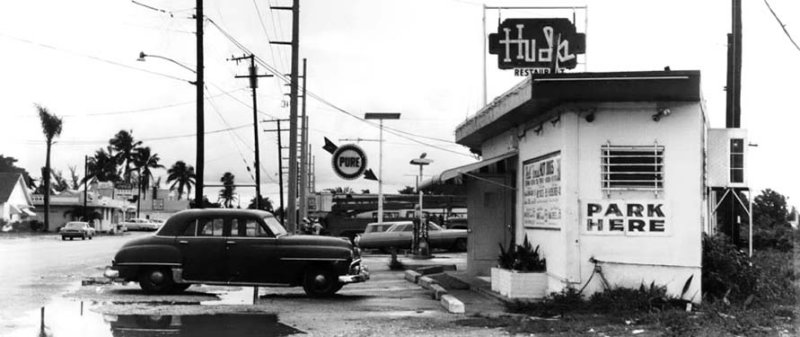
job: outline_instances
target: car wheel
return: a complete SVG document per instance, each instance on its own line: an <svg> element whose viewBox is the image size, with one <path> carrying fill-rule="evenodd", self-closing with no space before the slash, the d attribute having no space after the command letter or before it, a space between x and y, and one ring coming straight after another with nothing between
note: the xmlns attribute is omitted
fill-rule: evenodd
<svg viewBox="0 0 800 337"><path fill-rule="evenodd" d="M86 236L84 233L81 238L83 239L81 240L86 240Z"/></svg>
<svg viewBox="0 0 800 337"><path fill-rule="evenodd" d="M66 237L64 236L62 236L62 241L66 240Z"/></svg>
<svg viewBox="0 0 800 337"><path fill-rule="evenodd" d="M455 241L452 247L452 250L457 251L466 251L467 249L467 243L466 239L460 238Z"/></svg>
<svg viewBox="0 0 800 337"><path fill-rule="evenodd" d="M175 283L174 282L170 270L165 268L153 268L149 269L144 269L139 275L139 283L141 288L147 293L157 293L162 294L171 292L174 288Z"/></svg>
<svg viewBox="0 0 800 337"><path fill-rule="evenodd" d="M338 277L331 267L314 266L307 270L304 276L303 287L306 294L312 297L327 297L332 295L339 290L341 286L338 280Z"/></svg>

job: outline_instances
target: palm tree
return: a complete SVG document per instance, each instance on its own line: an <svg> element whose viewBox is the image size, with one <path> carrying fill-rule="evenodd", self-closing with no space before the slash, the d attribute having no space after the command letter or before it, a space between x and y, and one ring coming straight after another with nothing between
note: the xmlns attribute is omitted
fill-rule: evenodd
<svg viewBox="0 0 800 337"><path fill-rule="evenodd" d="M260 205L260 209L264 210L268 212L273 213L274 211L272 201L268 198L270 197L263 197L261 200ZM256 197L253 197L247 207L249 209L256 209Z"/></svg>
<svg viewBox="0 0 800 337"><path fill-rule="evenodd" d="M140 190L146 194L153 176L151 169L165 168L163 165L159 164L160 159L157 153L151 153L150 147L142 147L137 150L134 155L134 163L138 171L139 169Z"/></svg>
<svg viewBox="0 0 800 337"><path fill-rule="evenodd" d="M105 181L116 182L120 180L119 173L117 169L117 165L113 155L113 151L110 145L106 149L101 148L95 151L95 155L89 158L87 167L88 175L82 179L81 183L88 180L95 178L101 181Z"/></svg>
<svg viewBox="0 0 800 337"><path fill-rule="evenodd" d="M174 190L177 185L178 199L181 199L185 188L187 191L187 196L191 191L192 187L195 183L195 174L193 166L187 166L185 162L181 161L177 161L168 169L167 184L172 183L169 190Z"/></svg>
<svg viewBox="0 0 800 337"><path fill-rule="evenodd" d="M67 190L70 189L70 185L64 177L62 171L54 171L52 174L52 179L53 179L52 183L54 183L53 189L57 192L62 192Z"/></svg>
<svg viewBox="0 0 800 337"><path fill-rule="evenodd" d="M237 199L237 198L234 192L235 188L234 183L235 176L229 172L225 172L223 176L220 179L224 186L224 187L219 193L219 200L223 200L223 205L227 208L232 208L232 202Z"/></svg>
<svg viewBox="0 0 800 337"><path fill-rule="evenodd" d="M77 172L77 166L72 165L68 167L70 171L70 179L69 184L71 189L76 190L80 189L80 182L81 180Z"/></svg>
<svg viewBox="0 0 800 337"><path fill-rule="evenodd" d="M49 227L50 197L50 173L51 165L50 161L51 157L51 150L53 139L61 134L62 130L62 119L57 117L55 114L51 114L48 109L36 103L36 106L41 122L42 130L46 139L46 160L43 177L44 185L45 183L44 194L44 225L43 230L47 231Z"/></svg>
<svg viewBox="0 0 800 337"><path fill-rule="evenodd" d="M132 135L132 131L120 130L113 138L109 140L110 147L117 153L113 156L118 165L122 165L123 177L126 183L131 183L131 172L135 169L136 153L142 143L141 141L135 141Z"/></svg>

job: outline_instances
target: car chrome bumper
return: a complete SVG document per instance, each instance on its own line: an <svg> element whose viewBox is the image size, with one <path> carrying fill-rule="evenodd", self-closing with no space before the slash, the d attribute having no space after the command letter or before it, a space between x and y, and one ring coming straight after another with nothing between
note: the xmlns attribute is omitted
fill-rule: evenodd
<svg viewBox="0 0 800 337"><path fill-rule="evenodd" d="M106 267L106 268L103 275L107 278L114 280L119 279L120 274L118 270L117 270L112 267Z"/></svg>
<svg viewBox="0 0 800 337"><path fill-rule="evenodd" d="M364 282L369 280L369 271L367 267L361 263L361 259L357 259L351 263L348 275L339 276L339 282L344 284L351 283L355 283Z"/></svg>

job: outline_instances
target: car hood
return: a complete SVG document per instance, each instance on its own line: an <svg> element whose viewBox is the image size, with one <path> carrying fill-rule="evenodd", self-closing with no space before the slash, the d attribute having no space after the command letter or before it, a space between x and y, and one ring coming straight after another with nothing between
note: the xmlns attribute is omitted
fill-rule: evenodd
<svg viewBox="0 0 800 337"><path fill-rule="evenodd" d="M287 235L279 238L283 244L290 245L305 245L330 246L350 248L353 248L349 240L345 238L313 235Z"/></svg>

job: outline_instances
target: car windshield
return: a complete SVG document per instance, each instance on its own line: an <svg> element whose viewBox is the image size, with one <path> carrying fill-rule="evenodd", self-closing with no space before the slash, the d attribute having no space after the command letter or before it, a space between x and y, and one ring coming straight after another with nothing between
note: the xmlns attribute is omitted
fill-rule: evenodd
<svg viewBox="0 0 800 337"><path fill-rule="evenodd" d="M65 225L65 228L74 229L78 229L83 227L84 225L84 223L76 222L70 222Z"/></svg>
<svg viewBox="0 0 800 337"><path fill-rule="evenodd" d="M264 221L275 236L278 237L284 235L288 234L287 233L285 229L281 224L275 217L270 216L264 218Z"/></svg>

